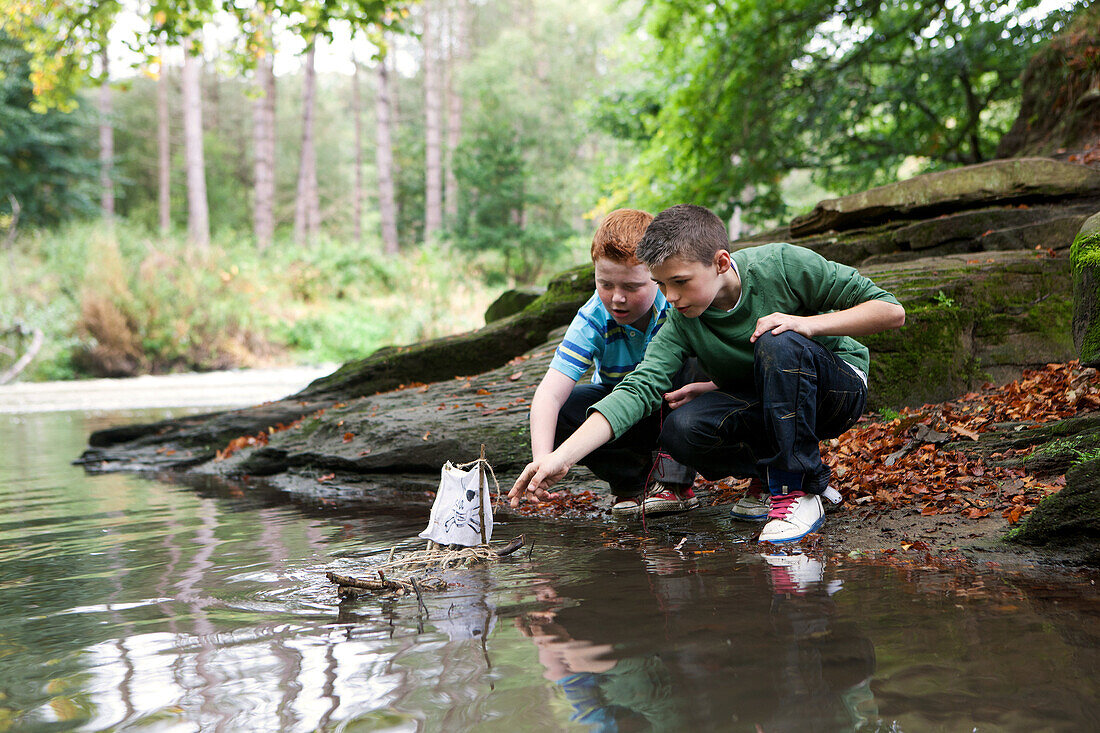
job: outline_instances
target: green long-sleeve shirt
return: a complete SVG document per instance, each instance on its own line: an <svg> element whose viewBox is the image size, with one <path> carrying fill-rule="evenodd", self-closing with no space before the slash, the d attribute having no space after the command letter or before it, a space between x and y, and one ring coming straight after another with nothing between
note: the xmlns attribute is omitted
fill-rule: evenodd
<svg viewBox="0 0 1100 733"><path fill-rule="evenodd" d="M754 378L753 360L754 346L749 340L759 318L776 312L807 316L845 309L875 299L898 304L896 298L850 267L828 260L808 249L783 242L742 249L732 254L741 282L741 298L730 312L711 307L696 318L686 318L674 309L647 349L641 363L609 395L590 408L601 413L611 425L615 438L661 405L663 394L671 389L671 379L687 357L696 356L700 366L721 389L736 390L752 389ZM824 336L814 339L866 374L869 369L869 349L848 336Z"/></svg>

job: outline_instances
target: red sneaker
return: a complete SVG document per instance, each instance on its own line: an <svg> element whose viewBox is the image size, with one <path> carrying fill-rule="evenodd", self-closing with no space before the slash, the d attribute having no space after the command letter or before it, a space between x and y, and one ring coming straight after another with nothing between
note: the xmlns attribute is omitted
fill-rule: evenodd
<svg viewBox="0 0 1100 733"><path fill-rule="evenodd" d="M695 497L691 486L666 485L660 482L655 482L646 493L646 497L642 505L642 513L646 516L655 516L683 512L699 507L699 499Z"/></svg>

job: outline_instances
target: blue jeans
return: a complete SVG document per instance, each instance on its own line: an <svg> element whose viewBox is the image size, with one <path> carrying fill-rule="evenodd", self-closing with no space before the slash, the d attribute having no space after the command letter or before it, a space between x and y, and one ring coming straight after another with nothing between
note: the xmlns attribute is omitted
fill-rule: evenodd
<svg viewBox="0 0 1100 733"><path fill-rule="evenodd" d="M579 462L608 484L613 495L624 498L637 497L644 491L647 480L676 484L693 484L696 472L694 468L677 461L660 451L654 456L661 431L662 417L669 414L667 404L663 404L659 411L645 417L616 439L596 449ZM589 408L612 391L612 387L602 384L579 384L574 387L571 394L559 412L555 440L555 448L571 435L587 418ZM695 359L690 359L672 381L674 389L690 382L710 380L707 376L699 371Z"/></svg>
<svg viewBox="0 0 1100 733"><path fill-rule="evenodd" d="M677 461L691 465L709 481L731 476L761 478L774 495L796 490L820 495L828 486L830 471L821 460L818 441L838 436L852 426L863 412L867 394L866 385L853 369L821 344L790 331L777 336L765 333L755 343L754 384L742 390L720 390L703 394L668 414L663 422L659 444Z"/></svg>

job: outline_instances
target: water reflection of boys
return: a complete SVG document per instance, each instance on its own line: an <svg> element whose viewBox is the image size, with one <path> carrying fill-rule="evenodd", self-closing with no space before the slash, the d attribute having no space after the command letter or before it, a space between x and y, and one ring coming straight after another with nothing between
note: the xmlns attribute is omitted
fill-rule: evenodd
<svg viewBox="0 0 1100 733"><path fill-rule="evenodd" d="M822 562L806 556L764 556L764 563L747 556L745 582L723 585L696 573L693 562L668 549L648 553L644 563L626 569L620 561L613 581L604 576L597 591L594 582L556 583L567 604L547 582L536 593L551 608L519 618L516 625L537 644L546 678L558 683L576 712L572 719L600 731L731 727L762 731L856 731L878 716L869 681L875 670L874 647L853 622L836 621L837 607L832 597L840 588L840 581L824 582Z"/></svg>
<svg viewBox="0 0 1100 733"><path fill-rule="evenodd" d="M555 620L558 609L528 613L516 620L517 627L536 644L539 661L545 667L544 677L558 684L574 710L571 721L590 726L595 731L673 730L682 719L677 713L670 675L657 655L616 659L612 656L614 647L609 643L599 643L573 638L565 628ZM547 584L536 588L536 598L560 608L560 602L553 588Z"/></svg>
<svg viewBox="0 0 1100 733"><path fill-rule="evenodd" d="M824 582L824 562L804 554L764 555L773 594L771 611L772 625L781 648L775 656L775 682L781 696L773 717L756 725L758 731L856 731L879 717L870 685L876 662L872 641L857 632L854 625L832 624L837 608L833 596L843 585L839 579Z"/></svg>

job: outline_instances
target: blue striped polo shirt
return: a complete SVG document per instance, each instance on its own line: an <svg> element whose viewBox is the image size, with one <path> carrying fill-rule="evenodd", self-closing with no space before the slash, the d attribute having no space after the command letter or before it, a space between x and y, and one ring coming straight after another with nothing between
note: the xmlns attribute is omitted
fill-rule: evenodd
<svg viewBox="0 0 1100 733"><path fill-rule="evenodd" d="M579 380L590 367L594 366L592 383L614 385L634 369L641 360L647 346L666 319L669 307L662 293L658 291L652 307L650 320L644 333L630 326L619 325L605 308L598 295L594 294L577 312L549 366L574 380Z"/></svg>

